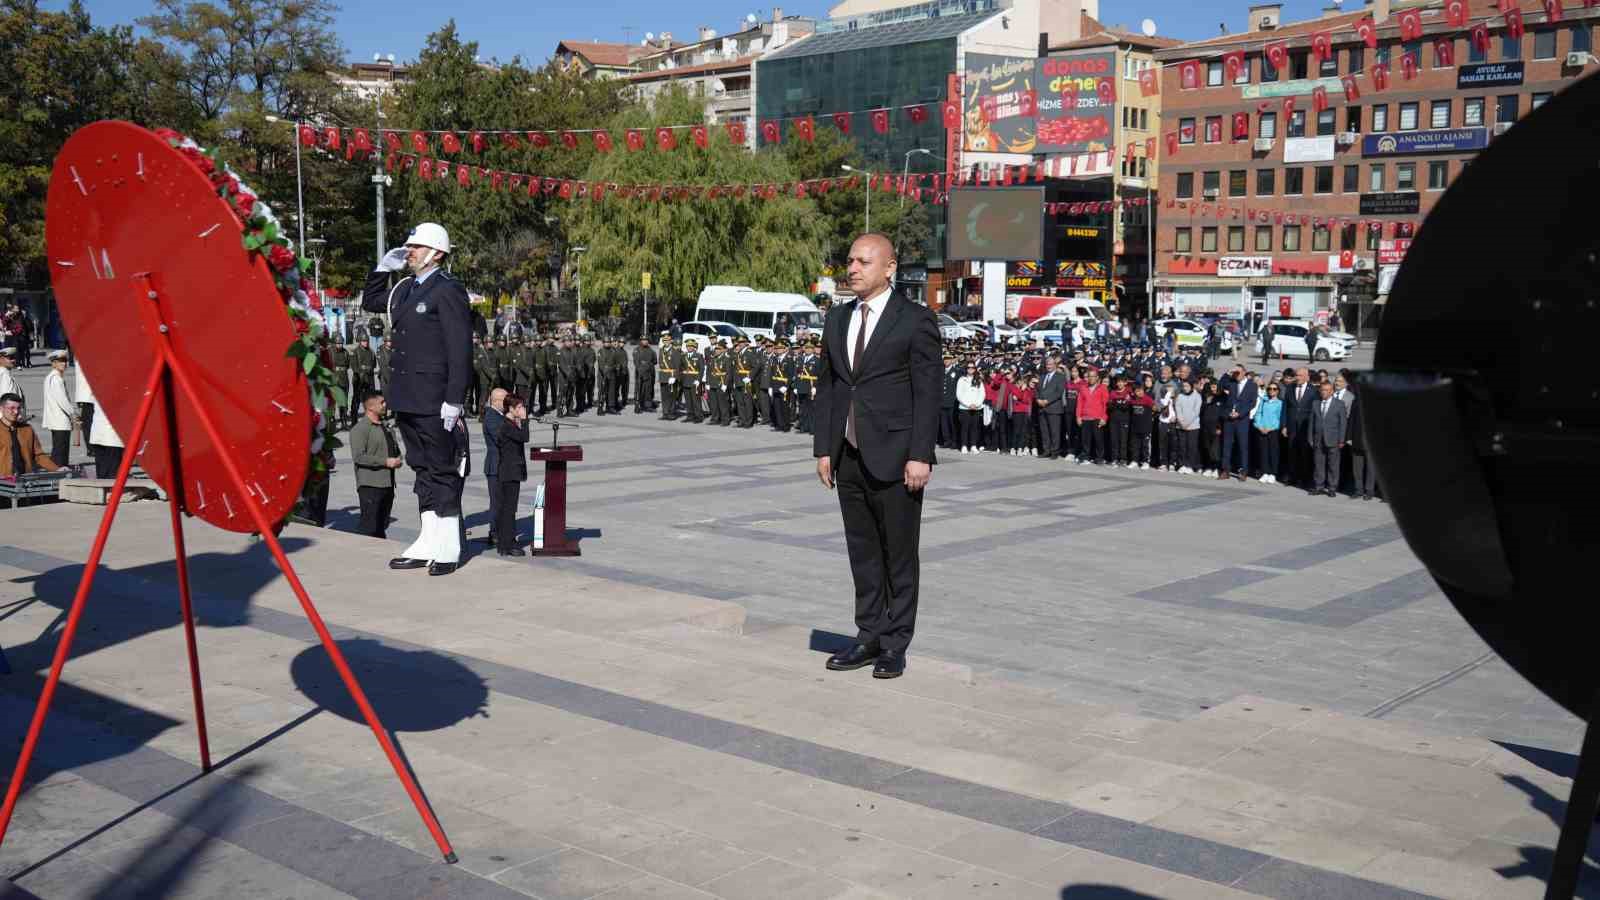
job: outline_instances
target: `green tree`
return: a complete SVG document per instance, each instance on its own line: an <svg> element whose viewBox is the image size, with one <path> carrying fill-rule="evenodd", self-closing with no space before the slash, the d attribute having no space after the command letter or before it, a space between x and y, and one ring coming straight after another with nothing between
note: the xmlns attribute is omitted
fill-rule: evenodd
<svg viewBox="0 0 1600 900"><path fill-rule="evenodd" d="M579 200L569 204L573 240L589 247L583 262L586 304L630 297L638 292L643 271L653 274L652 296L671 301L694 299L706 284L733 283L764 290L803 292L819 273L828 247L830 226L811 198L758 199L747 196L675 200L611 197L598 202ZM641 152L622 149L596 157L583 177L590 181L624 185L659 184L705 188L722 185L779 184L796 180L796 173L780 152L749 153L743 146L733 144L721 127L712 127L706 150L695 147L686 131L678 131L678 149L663 152L652 146ZM620 137L626 129L704 121L704 102L675 89L657 96L650 107L630 107L610 123L612 133Z"/></svg>
<svg viewBox="0 0 1600 900"><path fill-rule="evenodd" d="M842 135L829 124L818 124L813 141L808 142L789 137L782 146L782 152L799 179L848 178L853 174L842 167L866 168L860 148L853 137ZM870 225L872 230L888 235L894 243L901 262L921 262L925 257L925 248L932 235L932 226L928 212L921 203L890 193L875 192L870 205ZM853 240L868 229L868 176L863 173L854 189L836 189L816 198L817 209L828 225L827 264L837 269L842 268Z"/></svg>

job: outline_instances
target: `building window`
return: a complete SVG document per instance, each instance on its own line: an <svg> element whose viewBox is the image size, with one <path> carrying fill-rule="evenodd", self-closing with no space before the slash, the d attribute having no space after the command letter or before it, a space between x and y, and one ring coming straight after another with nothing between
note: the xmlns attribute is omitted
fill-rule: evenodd
<svg viewBox="0 0 1600 900"><path fill-rule="evenodd" d="M1275 176L1276 170L1271 168L1265 168L1257 170L1256 196L1272 196L1275 192Z"/></svg>
<svg viewBox="0 0 1600 900"><path fill-rule="evenodd" d="M1487 54L1485 50L1480 48L1477 42L1467 39L1468 57L1468 62L1475 63L1485 62L1487 59Z"/></svg>
<svg viewBox="0 0 1600 900"><path fill-rule="evenodd" d="M1234 80L1234 84L1248 84L1251 79L1251 57L1246 56L1242 61Z"/></svg>
<svg viewBox="0 0 1600 900"><path fill-rule="evenodd" d="M1219 143L1222 139L1222 116L1208 116L1205 120L1205 133L1204 137L1205 143Z"/></svg>
<svg viewBox="0 0 1600 900"><path fill-rule="evenodd" d="M1192 172L1181 172L1176 174L1176 197L1182 199L1193 198L1194 177Z"/></svg>
<svg viewBox="0 0 1600 900"><path fill-rule="evenodd" d="M1480 97L1464 98L1463 109L1463 126L1480 126L1484 124L1484 98Z"/></svg>
<svg viewBox="0 0 1600 900"><path fill-rule="evenodd" d="M1229 175L1229 197L1243 197L1247 195L1247 172L1244 170L1230 170Z"/></svg>
<svg viewBox="0 0 1600 900"><path fill-rule="evenodd" d="M1347 74L1362 74L1364 67L1364 47L1358 45L1350 47L1347 51L1347 63L1346 70Z"/></svg>
<svg viewBox="0 0 1600 900"><path fill-rule="evenodd" d="M1124 70L1123 77L1126 79L1136 79L1138 75L1138 68L1137 59L1131 55L1124 57Z"/></svg>
<svg viewBox="0 0 1600 900"><path fill-rule="evenodd" d="M1292 53L1290 57L1291 73L1292 79L1304 79L1308 77L1308 67L1309 53L1304 51Z"/></svg>
<svg viewBox="0 0 1600 900"><path fill-rule="evenodd" d="M1570 51L1575 52L1592 52L1592 34L1588 23L1575 23L1570 26L1571 36L1571 42Z"/></svg>
<svg viewBox="0 0 1600 900"><path fill-rule="evenodd" d="M1388 106L1385 104L1377 104L1372 107L1372 132L1382 132L1388 130Z"/></svg>
<svg viewBox="0 0 1600 900"><path fill-rule="evenodd" d="M1244 226L1228 226L1227 241L1228 252L1236 253L1244 251L1245 245L1245 230Z"/></svg>
<svg viewBox="0 0 1600 900"><path fill-rule="evenodd" d="M1502 60L1516 60L1521 58L1521 38L1513 38L1508 34L1502 34L1500 53Z"/></svg>
<svg viewBox="0 0 1600 900"><path fill-rule="evenodd" d="M1545 29L1534 32L1534 50L1533 55L1535 59L1553 59L1556 55L1556 32L1552 29Z"/></svg>
<svg viewBox="0 0 1600 900"><path fill-rule="evenodd" d="M1329 194L1333 192L1334 180L1334 166L1329 165L1314 167L1314 192L1318 194Z"/></svg>
<svg viewBox="0 0 1600 900"><path fill-rule="evenodd" d="M1286 252L1294 252L1300 250L1301 238L1301 230L1299 225L1285 225L1283 227L1281 249Z"/></svg>
<svg viewBox="0 0 1600 900"><path fill-rule="evenodd" d="M1511 94L1497 96L1496 123L1514 123L1519 115L1519 95Z"/></svg>
<svg viewBox="0 0 1600 900"><path fill-rule="evenodd" d="M1375 54L1375 64L1388 67L1393 71L1391 64L1391 47L1387 44L1376 49Z"/></svg>
<svg viewBox="0 0 1600 900"><path fill-rule="evenodd" d="M1202 178L1202 187L1203 195L1208 198L1214 198L1219 195L1220 179L1220 171L1208 171L1203 173Z"/></svg>
<svg viewBox="0 0 1600 900"><path fill-rule="evenodd" d="M1289 114L1287 136L1289 138L1305 137L1305 128L1306 114L1304 110L1297 110Z"/></svg>
<svg viewBox="0 0 1600 900"><path fill-rule="evenodd" d="M1452 102L1448 100L1436 100L1431 102L1430 109L1430 127L1434 129L1445 129L1451 127L1451 111Z"/></svg>
<svg viewBox="0 0 1600 900"><path fill-rule="evenodd" d="M1261 72L1261 81L1264 83L1271 82L1275 82L1279 80L1279 72L1265 55L1260 58Z"/></svg>
<svg viewBox="0 0 1600 900"><path fill-rule="evenodd" d="M1343 169L1343 178L1342 191L1345 193L1355 193L1359 192L1359 165L1345 165Z"/></svg>
<svg viewBox="0 0 1600 900"><path fill-rule="evenodd" d="M1330 248L1330 229L1325 225L1313 225L1312 230L1312 251L1327 252Z"/></svg>
<svg viewBox="0 0 1600 900"><path fill-rule="evenodd" d="M1138 177L1145 178L1148 176L1148 157L1140 156L1138 159Z"/></svg>
<svg viewBox="0 0 1600 900"><path fill-rule="evenodd" d="M1340 238L1340 245L1341 251L1350 251L1356 249L1356 225L1352 224L1348 224L1341 227Z"/></svg>
<svg viewBox="0 0 1600 900"><path fill-rule="evenodd" d="M1454 62L1455 40L1450 38L1439 37L1435 39L1433 46L1434 46L1433 68L1442 68L1446 67L1443 61L1440 51L1441 44L1449 46L1450 60Z"/></svg>
<svg viewBox="0 0 1600 900"><path fill-rule="evenodd" d="M1362 129L1362 111L1360 106L1356 105L1346 107L1346 126L1344 130L1359 133Z"/></svg>
<svg viewBox="0 0 1600 900"><path fill-rule="evenodd" d="M1448 161L1433 161L1429 163L1428 176L1428 190L1442 190L1446 188L1448 180Z"/></svg>
<svg viewBox="0 0 1600 900"><path fill-rule="evenodd" d="M1141 108L1138 112L1138 129L1144 131L1148 131L1148 117L1149 109Z"/></svg>
<svg viewBox="0 0 1600 900"><path fill-rule="evenodd" d="M1192 117L1179 118L1179 141L1183 144L1193 144L1195 141L1195 126L1196 120Z"/></svg>
<svg viewBox="0 0 1600 900"><path fill-rule="evenodd" d="M1336 110L1332 109L1327 109L1317 113L1317 136L1325 136L1334 135L1336 128Z"/></svg>
<svg viewBox="0 0 1600 900"><path fill-rule="evenodd" d="M1408 162L1396 164L1396 179L1395 190L1400 191L1415 191L1415 163Z"/></svg>
<svg viewBox="0 0 1600 900"><path fill-rule="evenodd" d="M1255 236L1254 249L1258 252L1269 252L1272 248L1272 229L1270 225L1258 225L1255 229Z"/></svg>
<svg viewBox="0 0 1600 900"><path fill-rule="evenodd" d="M1201 253L1215 253L1217 250L1217 227L1203 227L1201 231Z"/></svg>
<svg viewBox="0 0 1600 900"><path fill-rule="evenodd" d="M1385 165L1381 163L1370 165L1369 178L1369 192L1376 193L1385 191Z"/></svg>
<svg viewBox="0 0 1600 900"><path fill-rule="evenodd" d="M1192 248L1192 229L1188 227L1175 228L1174 252L1181 254L1191 253Z"/></svg>
<svg viewBox="0 0 1600 900"><path fill-rule="evenodd" d="M1303 192L1303 168L1285 168L1285 196L1301 195Z"/></svg>
<svg viewBox="0 0 1600 900"><path fill-rule="evenodd" d="M1530 110L1538 109L1553 96L1550 92L1534 92L1531 96Z"/></svg>
<svg viewBox="0 0 1600 900"><path fill-rule="evenodd" d="M1224 82L1224 69L1222 61L1214 61L1207 64L1207 78L1206 83L1208 87L1213 86L1221 86Z"/></svg>
<svg viewBox="0 0 1600 900"><path fill-rule="evenodd" d="M1422 67L1422 46L1421 41L1411 41L1403 44L1401 50L1401 60L1399 64L1403 69L1405 57L1409 56L1412 60L1416 68L1420 70Z"/></svg>
<svg viewBox="0 0 1600 900"><path fill-rule="evenodd" d="M1318 71L1320 76L1336 76L1339 74L1338 69L1338 55L1336 50L1330 50L1330 55L1325 59L1320 60L1318 66Z"/></svg>
<svg viewBox="0 0 1600 900"><path fill-rule="evenodd" d="M1401 131L1417 130L1419 126L1419 102L1404 102L1399 104L1399 116L1398 126Z"/></svg>
<svg viewBox="0 0 1600 900"><path fill-rule="evenodd" d="M1370 251L1375 251L1379 249L1381 237L1381 229L1366 228L1365 231L1366 236L1365 241L1366 249Z"/></svg>
<svg viewBox="0 0 1600 900"><path fill-rule="evenodd" d="M1262 139L1272 139L1276 137L1276 112L1262 112L1258 114L1258 137Z"/></svg>

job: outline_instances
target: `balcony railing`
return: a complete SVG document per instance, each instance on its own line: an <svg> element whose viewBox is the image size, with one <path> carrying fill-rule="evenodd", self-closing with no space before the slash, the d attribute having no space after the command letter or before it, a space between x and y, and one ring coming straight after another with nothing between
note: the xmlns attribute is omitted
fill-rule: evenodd
<svg viewBox="0 0 1600 900"><path fill-rule="evenodd" d="M1012 0L932 0L926 2L839 19L819 21L816 26L817 33L857 30L904 22L1001 10L1012 7Z"/></svg>

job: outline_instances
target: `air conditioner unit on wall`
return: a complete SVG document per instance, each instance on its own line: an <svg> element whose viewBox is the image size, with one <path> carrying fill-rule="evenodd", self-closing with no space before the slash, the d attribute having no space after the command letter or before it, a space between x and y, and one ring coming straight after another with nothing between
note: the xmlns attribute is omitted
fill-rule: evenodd
<svg viewBox="0 0 1600 900"><path fill-rule="evenodd" d="M1570 67L1581 67L1595 61L1595 57L1587 52L1578 51L1566 53L1565 62L1565 66Z"/></svg>
<svg viewBox="0 0 1600 900"><path fill-rule="evenodd" d="M1217 199L1219 196L1219 189L1206 189L1201 192L1204 199Z"/></svg>
<svg viewBox="0 0 1600 900"><path fill-rule="evenodd" d="M1512 127L1513 123L1505 122L1500 122L1493 125L1493 134L1497 136L1506 133Z"/></svg>
<svg viewBox="0 0 1600 900"><path fill-rule="evenodd" d="M1353 145L1357 141L1358 133L1353 131L1346 131L1344 132L1339 132L1336 137L1336 143L1341 146Z"/></svg>
<svg viewBox="0 0 1600 900"><path fill-rule="evenodd" d="M1265 138L1259 138L1255 139L1253 146L1254 151L1259 152L1267 152L1271 150L1275 143L1275 139L1270 137Z"/></svg>

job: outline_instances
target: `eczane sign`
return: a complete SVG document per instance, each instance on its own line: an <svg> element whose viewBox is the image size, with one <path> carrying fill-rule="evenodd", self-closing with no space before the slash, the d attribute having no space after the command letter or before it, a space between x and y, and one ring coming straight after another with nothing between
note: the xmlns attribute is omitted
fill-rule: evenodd
<svg viewBox="0 0 1600 900"><path fill-rule="evenodd" d="M1272 270L1272 258L1258 256L1236 257L1225 256L1219 259L1217 265L1217 272L1218 276L1237 277L1254 277L1270 275Z"/></svg>

